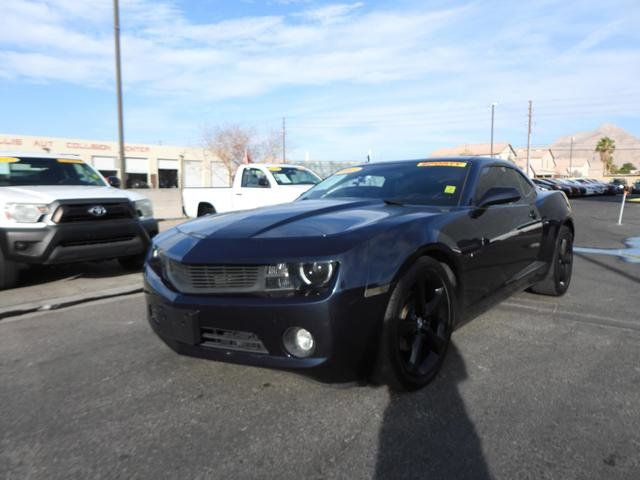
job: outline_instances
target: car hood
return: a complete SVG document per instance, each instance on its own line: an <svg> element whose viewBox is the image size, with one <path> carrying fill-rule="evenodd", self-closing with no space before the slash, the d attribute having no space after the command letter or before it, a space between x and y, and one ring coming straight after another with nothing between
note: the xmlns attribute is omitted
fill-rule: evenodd
<svg viewBox="0 0 640 480"><path fill-rule="evenodd" d="M390 218L409 214L416 209L387 205L380 201L316 200L305 200L296 202L250 210L203 217L176 227L183 233L201 239L291 238L296 237L323 237L347 233L370 226L376 225ZM421 209L421 216L430 214Z"/></svg>
<svg viewBox="0 0 640 480"><path fill-rule="evenodd" d="M107 186L16 186L14 187L0 187L0 199L9 202L22 202L43 203L47 204L57 200L107 199L126 198L135 201L147 198L138 193L122 190Z"/></svg>

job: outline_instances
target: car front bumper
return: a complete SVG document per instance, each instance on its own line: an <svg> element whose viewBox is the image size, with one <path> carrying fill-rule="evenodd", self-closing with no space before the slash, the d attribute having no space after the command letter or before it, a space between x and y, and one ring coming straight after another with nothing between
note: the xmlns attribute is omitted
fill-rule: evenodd
<svg viewBox="0 0 640 480"><path fill-rule="evenodd" d="M145 252L150 244L150 238L158 234L158 223L154 218L144 220L130 219L71 223L45 226L37 229L15 228L0 228L0 243L5 258L16 262L28 264L56 264L109 259L137 255Z"/></svg>
<svg viewBox="0 0 640 480"><path fill-rule="evenodd" d="M367 376L371 369L378 345L378 334L388 299L387 294L364 298L364 288L332 293L322 298L291 297L285 298L241 297L224 297L180 294L168 288L154 270L146 266L144 275L148 320L153 330L167 345L180 354L221 361L264 367L297 371L321 381L332 383L350 382ZM289 327L302 327L314 336L315 350L309 358L295 358L284 349L283 334ZM206 338L212 332L228 336L229 342L213 343Z"/></svg>

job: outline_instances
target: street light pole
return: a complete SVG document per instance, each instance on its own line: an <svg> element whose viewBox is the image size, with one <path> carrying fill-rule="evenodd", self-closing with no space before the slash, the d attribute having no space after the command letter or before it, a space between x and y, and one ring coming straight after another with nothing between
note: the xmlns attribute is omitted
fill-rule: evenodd
<svg viewBox="0 0 640 480"><path fill-rule="evenodd" d="M490 152L490 156L493 157L494 155L494 126L495 106L498 104L494 102L494 103L491 104L491 133Z"/></svg>
<svg viewBox="0 0 640 480"><path fill-rule="evenodd" d="M574 137L571 137L570 150L570 156L569 175L572 176L573 176L572 163L573 150L574 142Z"/></svg>
<svg viewBox="0 0 640 480"><path fill-rule="evenodd" d="M113 0L114 20L115 63L116 79L117 108L118 122L118 139L119 149L118 166L122 179L121 184L122 188L127 188L127 184L125 160L124 137L123 118L122 95L121 65L120 44L119 8L118 0Z"/></svg>

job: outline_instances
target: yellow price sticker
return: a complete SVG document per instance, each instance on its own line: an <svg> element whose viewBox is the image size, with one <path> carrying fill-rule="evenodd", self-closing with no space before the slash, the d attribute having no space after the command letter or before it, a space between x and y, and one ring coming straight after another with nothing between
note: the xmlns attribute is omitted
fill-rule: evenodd
<svg viewBox="0 0 640 480"><path fill-rule="evenodd" d="M467 166L467 162L447 161L429 161L425 162L421 162L416 165L419 167L433 167L437 166L452 167L456 167L463 168Z"/></svg>
<svg viewBox="0 0 640 480"><path fill-rule="evenodd" d="M60 158L56 160L59 163L66 163L77 164L81 164L85 163L81 160L79 159L60 159Z"/></svg>
<svg viewBox="0 0 640 480"><path fill-rule="evenodd" d="M280 171L283 169L280 167L269 167L268 170L274 172Z"/></svg>
<svg viewBox="0 0 640 480"><path fill-rule="evenodd" d="M446 187L445 185L444 193L449 194L454 194L456 190L456 186L451 185L447 185Z"/></svg>
<svg viewBox="0 0 640 480"><path fill-rule="evenodd" d="M11 157L0 157L0 163L15 163L20 161L20 159L19 158Z"/></svg>
<svg viewBox="0 0 640 480"><path fill-rule="evenodd" d="M336 172L336 175L340 175L354 173L358 172L362 170L362 167L349 167Z"/></svg>

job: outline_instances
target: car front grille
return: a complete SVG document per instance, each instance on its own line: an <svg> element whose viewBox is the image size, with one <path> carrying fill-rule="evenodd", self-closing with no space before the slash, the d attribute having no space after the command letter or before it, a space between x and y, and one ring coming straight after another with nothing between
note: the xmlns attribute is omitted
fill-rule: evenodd
<svg viewBox="0 0 640 480"><path fill-rule="evenodd" d="M254 292L258 289L260 280L264 275L264 268L259 266L208 265L189 265L169 260L167 266L167 272L169 279L180 292L187 293L235 293Z"/></svg>
<svg viewBox="0 0 640 480"><path fill-rule="evenodd" d="M125 235L105 238L101 238L78 240L69 240L63 241L59 244L64 247L79 246L95 245L100 244L106 244L118 242L126 242L134 239L137 235L132 234L130 235Z"/></svg>
<svg viewBox="0 0 640 480"><path fill-rule="evenodd" d="M249 352L266 354L268 352L261 341L256 334L249 332L236 331L209 327L202 327L201 332L202 341L200 344L202 347Z"/></svg>
<svg viewBox="0 0 640 480"><path fill-rule="evenodd" d="M57 208L52 217L53 222L58 223L66 223L92 221L99 221L119 219L130 219L135 217L135 212L130 203L126 202L110 203L97 201L92 203L72 204L62 204ZM90 213L94 207L102 207L103 211L99 208L96 210L98 215Z"/></svg>

